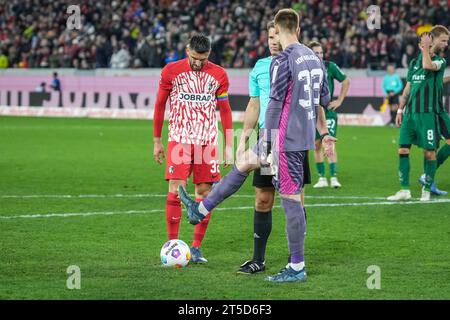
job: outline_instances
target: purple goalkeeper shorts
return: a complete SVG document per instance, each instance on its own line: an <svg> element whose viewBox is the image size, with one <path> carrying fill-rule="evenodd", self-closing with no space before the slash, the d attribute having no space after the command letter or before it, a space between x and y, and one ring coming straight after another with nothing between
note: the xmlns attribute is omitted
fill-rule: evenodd
<svg viewBox="0 0 450 320"><path fill-rule="evenodd" d="M273 183L277 191L281 194L293 195L300 194L304 185L304 181L305 174L304 169L305 159L308 155L307 151L286 151L274 153L273 159L276 173L273 179Z"/></svg>
<svg viewBox="0 0 450 320"><path fill-rule="evenodd" d="M300 194L304 185L305 173L305 167L306 159L308 156L308 151L279 151L276 143L273 144L272 151L272 166L275 173L272 182L277 191L281 194L293 195ZM263 139L259 139L258 143L253 146L252 151L260 157L264 152L263 143Z"/></svg>

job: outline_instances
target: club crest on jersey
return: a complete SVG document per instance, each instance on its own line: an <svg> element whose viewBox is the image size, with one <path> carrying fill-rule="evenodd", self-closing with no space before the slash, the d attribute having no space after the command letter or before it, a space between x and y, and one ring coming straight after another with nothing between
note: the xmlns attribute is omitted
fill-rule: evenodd
<svg viewBox="0 0 450 320"><path fill-rule="evenodd" d="M213 96L209 94L188 93L180 92L178 95L178 99L181 101L194 102L198 103L199 102L208 102L212 100L213 98Z"/></svg>

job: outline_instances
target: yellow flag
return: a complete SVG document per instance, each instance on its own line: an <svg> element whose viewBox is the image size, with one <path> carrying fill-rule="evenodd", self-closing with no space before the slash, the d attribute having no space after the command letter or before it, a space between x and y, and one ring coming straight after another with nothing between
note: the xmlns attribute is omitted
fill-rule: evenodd
<svg viewBox="0 0 450 320"><path fill-rule="evenodd" d="M383 103L380 108L380 112L383 113L386 109L388 107L389 103L388 104L389 100L388 99L384 99Z"/></svg>

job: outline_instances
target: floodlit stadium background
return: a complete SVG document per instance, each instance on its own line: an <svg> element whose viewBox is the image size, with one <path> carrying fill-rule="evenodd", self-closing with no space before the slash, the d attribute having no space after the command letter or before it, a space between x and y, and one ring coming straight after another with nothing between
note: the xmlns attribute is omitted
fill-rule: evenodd
<svg viewBox="0 0 450 320"><path fill-rule="evenodd" d="M398 188L397 167L398 129L386 126L390 116L382 107L384 100L381 85L387 63L394 63L401 77L405 78L407 64L418 54L416 37L436 24L450 26L449 2L445 1L379 1L379 28L370 29L369 1L72 1L15 1L0 2L0 299L450 299L449 197L438 198L427 204L419 203L420 187L415 181L423 171L423 155L413 147L411 173L413 200L403 204L390 204L384 199ZM262 275L245 278L235 276L235 269L251 254L252 242L254 191L250 183L213 213L203 250L210 261L207 266L191 265L181 270L168 270L160 268L159 251L166 238L164 209L167 184L164 180L164 167L156 164L152 157L152 116L161 68L167 63L184 57L185 44L193 32L204 32L214 43L210 60L225 67L230 78L230 103L233 110L234 129L240 128L248 98L248 75L256 60L268 55L266 24L277 10L291 6L301 14L301 41L319 40L324 46L325 58L337 63L351 80L350 91L339 111L339 154L341 189L316 190L307 187L308 233L306 244L309 281L301 286L278 286L265 283ZM284 216L277 200L274 212L274 226L267 250L268 272L273 273L284 263L287 252L284 230ZM381 290L370 290L367 285L369 267L375 265L381 269ZM447 162L438 173L437 178L441 189L450 190L450 170ZM81 289L70 289L67 285L74 264L81 269ZM67 22L76 11L66 12L70 4L80 7L80 28L69 30ZM188 242L192 240L192 227L183 220L179 237ZM61 92L50 88L54 71L61 81ZM448 111L450 105L448 87L443 100ZM45 93L37 89L45 81ZM318 176L312 167L313 181Z"/></svg>

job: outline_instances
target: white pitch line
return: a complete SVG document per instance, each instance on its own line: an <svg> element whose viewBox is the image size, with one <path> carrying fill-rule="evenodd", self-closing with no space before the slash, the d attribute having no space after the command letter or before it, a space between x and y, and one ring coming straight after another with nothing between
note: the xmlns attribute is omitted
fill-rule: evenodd
<svg viewBox="0 0 450 320"><path fill-rule="evenodd" d="M0 198L18 198L22 199L31 198L66 198L71 199L71 198L75 199L82 198L131 198L152 197L167 197L167 195L162 195L154 194L156 195L144 194L115 194L105 195L95 194L73 195L52 195L38 194L33 195L0 195Z"/></svg>
<svg viewBox="0 0 450 320"><path fill-rule="evenodd" d="M151 210L142 210L120 211L94 212L72 213L60 213L38 214L28 214L12 216L0 216L0 219L8 219L31 218L40 218L63 217L83 216L106 215L135 214L157 213L161 213L165 212L165 209L155 209ZM354 203L332 203L310 204L304 205L307 207L330 207L353 206L364 206L387 205L396 205L429 204L450 203L450 199L443 199L439 200L434 200L426 202L417 200L417 201L388 202L376 202ZM239 207L221 207L214 209L215 211L244 210L249 210L254 209L254 206L243 206ZM274 208L279 208L282 206L274 206Z"/></svg>
<svg viewBox="0 0 450 320"><path fill-rule="evenodd" d="M13 216L0 216L0 219L6 219L27 218L42 218L61 217L84 216L103 215L107 215L130 214L134 214L147 213L160 212L164 210L156 209L155 210L131 211L122 211L100 212L95 212L73 213L60 213L38 214L28 214Z"/></svg>
<svg viewBox="0 0 450 320"><path fill-rule="evenodd" d="M306 204L305 207L328 207L351 206L365 206L388 205L400 205L423 204L429 204L446 203L450 203L450 199L437 199L439 200L423 201L418 200L408 201L393 201L377 202L373 202L351 203L326 203L310 204Z"/></svg>
<svg viewBox="0 0 450 320"><path fill-rule="evenodd" d="M37 198L54 198L69 199L92 198L154 198L163 198L167 197L167 194L115 194L103 195L99 194L65 195L54 195L37 194L33 195L0 195L0 198L7 199L12 199L16 198L20 199ZM379 197L357 196L310 196L306 195L305 197L311 199L354 199L377 200L385 200L385 197ZM235 198L254 198L256 195L247 195L240 194L232 196Z"/></svg>

